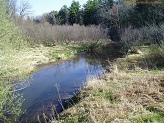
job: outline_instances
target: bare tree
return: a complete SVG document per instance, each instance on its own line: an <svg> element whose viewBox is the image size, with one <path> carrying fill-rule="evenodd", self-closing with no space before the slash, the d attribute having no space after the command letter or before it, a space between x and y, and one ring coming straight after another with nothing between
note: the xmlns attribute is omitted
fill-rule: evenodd
<svg viewBox="0 0 164 123"><path fill-rule="evenodd" d="M20 6L18 8L18 15L23 18L24 17L30 14L31 14L31 8L32 8L30 4L28 4L30 3L26 1L22 1L20 4Z"/></svg>
<svg viewBox="0 0 164 123"><path fill-rule="evenodd" d="M8 11L8 13L10 17L17 15L16 14L17 9L16 6L17 0L6 0L8 7L7 5Z"/></svg>

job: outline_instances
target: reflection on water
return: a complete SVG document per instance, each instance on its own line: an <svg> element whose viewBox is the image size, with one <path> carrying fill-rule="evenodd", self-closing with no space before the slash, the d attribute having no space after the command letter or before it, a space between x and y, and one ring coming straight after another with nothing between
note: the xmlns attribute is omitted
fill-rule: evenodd
<svg viewBox="0 0 164 123"><path fill-rule="evenodd" d="M25 99L25 100L22 107L24 111L25 109L26 111L25 113L20 119L23 123L25 120L34 122L37 121L37 117L43 118L42 117L44 112L48 117L51 114L53 116L55 111L60 112L61 108L59 97L63 100L63 99L67 99L72 97L84 83L88 75L93 75L97 74L100 75L103 69L99 61L100 60L92 59L88 59L84 56L80 56L72 60L66 61L62 63L56 64L49 66L47 66L34 73L30 79L28 80L30 84L30 86L21 91Z"/></svg>

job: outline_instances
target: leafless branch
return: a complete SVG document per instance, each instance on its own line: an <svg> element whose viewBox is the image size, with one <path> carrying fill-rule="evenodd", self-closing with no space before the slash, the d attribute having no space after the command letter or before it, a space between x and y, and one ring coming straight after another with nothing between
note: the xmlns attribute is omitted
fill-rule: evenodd
<svg viewBox="0 0 164 123"><path fill-rule="evenodd" d="M31 14L31 8L32 8L30 4L28 4L30 3L26 1L22 1L20 4L19 9L18 7L18 12L20 13L18 13L20 17L24 17L30 14Z"/></svg>

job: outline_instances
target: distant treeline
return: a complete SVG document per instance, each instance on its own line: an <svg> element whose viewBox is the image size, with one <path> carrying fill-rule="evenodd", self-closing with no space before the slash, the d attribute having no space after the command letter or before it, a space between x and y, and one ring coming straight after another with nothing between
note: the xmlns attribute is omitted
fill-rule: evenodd
<svg viewBox="0 0 164 123"><path fill-rule="evenodd" d="M82 6L80 4L78 1L72 1L72 3L69 8L65 5L58 11L52 11L39 17L36 17L34 20L39 23L40 22L45 22L45 21L53 25L66 25L64 24L71 25L75 24L84 25L97 25L101 24L106 26L108 27L112 25L118 25L118 20L122 27L123 26L127 27L130 25L137 27L145 26L153 24L158 25L164 22L164 4L163 0L146 0L147 2L151 2L151 4L132 4L128 3L124 0L88 0L87 3ZM136 0L136 2L140 2L145 0ZM159 4L152 3L156 1L156 3L159 2ZM131 1L133 0L129 0L127 1Z"/></svg>
<svg viewBox="0 0 164 123"><path fill-rule="evenodd" d="M77 1L72 1L71 5L68 8L65 4L59 11L53 11L34 18L28 17L27 15L29 12L30 6L26 2L22 4L22 7L18 9L17 14L13 14L14 16L15 24L19 26L23 31L28 38L26 40L36 40L38 43L38 36L41 42L46 42L47 45L47 41L44 39L48 36L49 42L60 42L64 40L67 41L73 40L76 41L93 40L93 34L97 40L101 39L102 37L109 38L113 41L119 45L124 49L129 49L132 45L156 44L160 45L163 41L164 37L163 29L164 17L164 0L136 0L134 3L134 0L88 0L83 6ZM10 8L14 8L14 4L12 3ZM98 31L96 32L92 31L93 27L96 27L93 29ZM10 13L14 12L15 9L10 9L12 10ZM48 24L50 26L43 26ZM57 26L61 24L63 26ZM41 29L42 26L45 29ZM103 36L99 35L103 33ZM76 26L71 27L75 24ZM26 15L26 18L23 16ZM40 38L43 36L44 38ZM78 26L81 25L82 27ZM99 38L96 37L100 36Z"/></svg>
<svg viewBox="0 0 164 123"><path fill-rule="evenodd" d="M101 25L101 27L109 29L108 30L108 34L113 41L120 41L121 39L120 35L120 31L125 29L126 28L130 27L135 28L141 28L147 26L159 26L164 23L164 4L163 0L146 0L147 4L131 4L124 0L88 0L83 6L77 1L73 0L71 5L68 8L65 4L59 11L52 11L48 13L46 13L41 16L36 17L32 20L37 23L43 23L47 22L52 25L71 25L76 24L88 26L89 25ZM136 3L143 1L144 0L136 0ZM130 1L134 1L132 0L127 0Z"/></svg>

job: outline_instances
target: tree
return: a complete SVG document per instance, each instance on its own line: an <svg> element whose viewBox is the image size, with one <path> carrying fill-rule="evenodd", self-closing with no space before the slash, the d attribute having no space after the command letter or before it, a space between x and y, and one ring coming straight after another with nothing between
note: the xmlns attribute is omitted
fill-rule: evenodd
<svg viewBox="0 0 164 123"><path fill-rule="evenodd" d="M53 25L60 24L59 17L58 16L58 12L56 11L52 11L46 15L46 18L47 22L48 22Z"/></svg>
<svg viewBox="0 0 164 123"><path fill-rule="evenodd" d="M100 22L101 23L105 25L107 25L108 28L110 24L111 23L110 20L111 20L110 17L111 12L110 12L113 5L114 5L114 1L112 0L99 0L100 7L99 8L99 14L101 19Z"/></svg>
<svg viewBox="0 0 164 123"><path fill-rule="evenodd" d="M98 17L97 13L98 15L98 10L100 5L98 0L88 0L86 4L84 6L84 12L83 21L85 25L93 24L97 25L98 23Z"/></svg>
<svg viewBox="0 0 164 123"><path fill-rule="evenodd" d="M69 9L70 14L69 15L69 22L72 26L74 23L77 23L77 15L80 9L80 5L78 1L73 1L70 8Z"/></svg>
<svg viewBox="0 0 164 123"><path fill-rule="evenodd" d="M12 23L10 20L10 18L7 12L8 11L6 7L7 5L7 4L4 0L0 0L0 56L4 56L5 59L1 58L0 59L0 100L0 122L6 122L4 123L12 122L12 120L5 115L11 115L14 119L15 117L13 116L18 116L21 112L22 96L15 91L12 84L7 80L4 78L5 73L10 71L12 71L5 68L6 64L6 62L8 62L12 60L11 57L13 55L21 48L22 43L22 39L18 30Z"/></svg>
<svg viewBox="0 0 164 123"><path fill-rule="evenodd" d="M7 4L7 8L8 12L7 12L10 17L12 17L16 16L17 8L16 6L17 0L5 0Z"/></svg>
<svg viewBox="0 0 164 123"><path fill-rule="evenodd" d="M114 3L114 1L112 0L99 0L100 8L101 8L105 10L109 10L111 7L112 9L112 7Z"/></svg>
<svg viewBox="0 0 164 123"><path fill-rule="evenodd" d="M30 13L31 15L31 4L30 6L29 2L25 1L23 1L19 4L21 5L18 7L18 15L23 18L24 17L29 15Z"/></svg>
<svg viewBox="0 0 164 123"><path fill-rule="evenodd" d="M135 23L131 23L136 27L138 27L151 25L156 24L154 25L159 25L159 24L164 22L164 2L163 4L136 4L136 6L135 6L133 15L137 16L135 17L137 22L138 22L137 25ZM162 0L147 0L147 2L161 2L161 3L164 1ZM141 2L144 0L136 0L136 2Z"/></svg>
<svg viewBox="0 0 164 123"><path fill-rule="evenodd" d="M69 14L69 10L67 6L65 5L59 10L59 14L58 15L61 21L60 24L68 24L69 22L68 23Z"/></svg>
<svg viewBox="0 0 164 123"><path fill-rule="evenodd" d="M83 17L84 11L82 9L78 12L77 17L77 22L79 25L83 25L84 24L83 21Z"/></svg>

